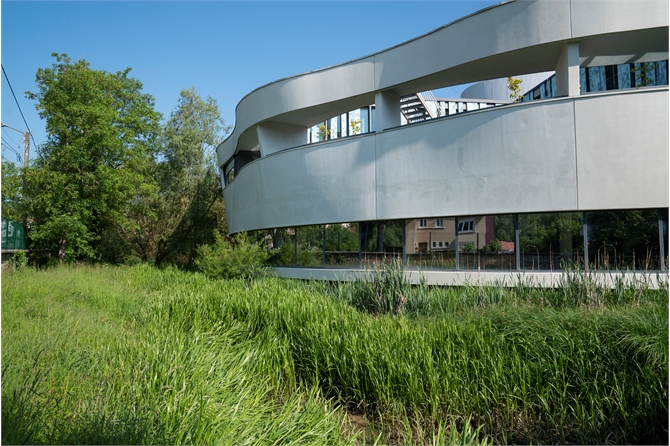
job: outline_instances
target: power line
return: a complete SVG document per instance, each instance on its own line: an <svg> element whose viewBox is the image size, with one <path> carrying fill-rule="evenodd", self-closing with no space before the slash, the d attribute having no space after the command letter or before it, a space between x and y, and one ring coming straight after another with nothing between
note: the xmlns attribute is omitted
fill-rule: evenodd
<svg viewBox="0 0 670 446"><path fill-rule="evenodd" d="M4 137L2 137L2 142L6 144L5 145L11 148L12 146L13 148L12 144L10 144L7 140L6 141ZM18 147L18 144L15 143L17 147Z"/></svg>
<svg viewBox="0 0 670 446"><path fill-rule="evenodd" d="M5 134L5 136L6 136L15 144L20 147L20 144L16 142L16 141L12 139L14 138L11 138L10 134ZM3 129L4 131L4 126Z"/></svg>
<svg viewBox="0 0 670 446"><path fill-rule="evenodd" d="M17 106L23 119L24 123L26 127L30 133L31 138L36 149L38 147L37 146L34 139L33 134L28 125L14 92L3 65L1 67L5 78L10 88L10 90L15 100Z"/></svg>
<svg viewBox="0 0 670 446"><path fill-rule="evenodd" d="M11 144L10 144L3 138L2 137L2 141L6 147L7 148L11 150L16 154L20 156L20 154L17 150L13 148Z"/></svg>
<svg viewBox="0 0 670 446"><path fill-rule="evenodd" d="M17 160L20 162L22 162L22 157L20 153L11 147L3 138L3 142L6 148L10 150L17 156Z"/></svg>

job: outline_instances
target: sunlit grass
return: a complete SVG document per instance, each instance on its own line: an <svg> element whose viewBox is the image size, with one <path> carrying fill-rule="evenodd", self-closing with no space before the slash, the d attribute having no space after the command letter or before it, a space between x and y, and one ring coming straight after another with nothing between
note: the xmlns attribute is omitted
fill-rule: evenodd
<svg viewBox="0 0 670 446"><path fill-rule="evenodd" d="M667 443L668 341L667 290L639 290L623 285L611 295L567 280L581 296L576 298L561 290L541 290L520 284L515 288L465 286L456 288L411 287L391 277L381 284L330 285L265 278L252 281L212 281L201 275L141 266L128 269L79 267L3 274L2 328L3 342L3 442L62 443L300 443L327 444L347 442L462 444L482 441L536 443ZM357 431L346 422L347 414L364 414L366 425Z"/></svg>

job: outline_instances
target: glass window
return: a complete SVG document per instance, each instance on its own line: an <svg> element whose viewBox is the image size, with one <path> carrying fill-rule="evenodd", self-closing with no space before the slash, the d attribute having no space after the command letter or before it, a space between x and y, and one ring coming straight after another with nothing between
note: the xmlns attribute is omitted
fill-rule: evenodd
<svg viewBox="0 0 670 446"><path fill-rule="evenodd" d="M656 77L656 65L655 61L650 63L636 63L634 68L635 74L635 81L637 87L647 86L651 86L655 85Z"/></svg>
<svg viewBox="0 0 670 446"><path fill-rule="evenodd" d="M667 85L668 83L667 72L667 61L659 61L661 62L657 62L656 79L656 85Z"/></svg>
<svg viewBox="0 0 670 446"><path fill-rule="evenodd" d="M435 222L435 226L439 228L443 228L444 227L444 223L443 219L436 219Z"/></svg>
<svg viewBox="0 0 670 446"><path fill-rule="evenodd" d="M450 101L448 104L448 114L451 115L457 114L459 112L458 108L458 103L453 101Z"/></svg>
<svg viewBox="0 0 670 446"><path fill-rule="evenodd" d="M226 176L227 180L227 184L231 184L235 177L235 169L233 168L231 168L228 172Z"/></svg>
<svg viewBox="0 0 670 446"><path fill-rule="evenodd" d="M359 110L354 110L348 113L349 118L348 127L349 135L357 135L362 132L362 128L361 111Z"/></svg>
<svg viewBox="0 0 670 446"><path fill-rule="evenodd" d="M586 73L586 68L580 68L580 93L584 93L588 91L588 79Z"/></svg>
<svg viewBox="0 0 670 446"><path fill-rule="evenodd" d="M606 91L606 83L605 72L604 67L601 66L597 67L588 67L589 91Z"/></svg>
<svg viewBox="0 0 670 446"><path fill-rule="evenodd" d="M609 66L605 67L605 71L606 87L607 90L614 90L618 89L617 81L618 79L617 72L617 68L614 64L613 66Z"/></svg>
<svg viewBox="0 0 670 446"><path fill-rule="evenodd" d="M474 219L469 219L467 220L460 220L458 224L458 231L459 233L464 232L473 232L474 230Z"/></svg>
<svg viewBox="0 0 670 446"><path fill-rule="evenodd" d="M327 139L335 139L339 137L339 130L338 132L339 126L339 121L338 117L334 117L329 120L329 126L328 130L329 134L328 133L329 138Z"/></svg>
<svg viewBox="0 0 670 446"><path fill-rule="evenodd" d="M419 226L420 228L424 228L427 227L427 220L425 219L419 219Z"/></svg>
<svg viewBox="0 0 670 446"><path fill-rule="evenodd" d="M551 83L552 93L552 97L556 97L557 96L556 89L556 77L555 75L551 77Z"/></svg>
<svg viewBox="0 0 670 446"><path fill-rule="evenodd" d="M631 77L630 64L621 64L617 66L617 84L619 89L624 89L631 88Z"/></svg>
<svg viewBox="0 0 670 446"><path fill-rule="evenodd" d="M365 133L369 132L369 122L370 118L369 113L369 109L368 107L364 107L360 109L361 129L361 133Z"/></svg>

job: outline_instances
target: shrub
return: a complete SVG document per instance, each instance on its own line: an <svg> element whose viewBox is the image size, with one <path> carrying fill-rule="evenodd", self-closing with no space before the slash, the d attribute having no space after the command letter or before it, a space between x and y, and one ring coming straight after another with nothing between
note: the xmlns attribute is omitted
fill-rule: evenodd
<svg viewBox="0 0 670 446"><path fill-rule="evenodd" d="M429 289L424 277L418 286L413 286L407 279L403 265L399 260L392 260L375 266L374 272L370 273L366 278L351 282L341 282L337 284L335 297L346 302L359 310L375 315L384 314L413 314L417 315L430 313L430 304Z"/></svg>
<svg viewBox="0 0 670 446"><path fill-rule="evenodd" d="M294 244L289 242L274 250L272 256L272 264L276 266L292 266L296 265L296 254ZM302 266L306 266L317 265L321 263L318 253L312 252L309 249L299 245L297 251L297 265Z"/></svg>
<svg viewBox="0 0 670 446"><path fill-rule="evenodd" d="M249 278L264 270L270 254L260 245L249 240L245 233L239 233L229 239L223 237L220 233L216 233L214 245L200 245L197 249L197 256L195 263L198 269L207 276L211 278Z"/></svg>
<svg viewBox="0 0 670 446"><path fill-rule="evenodd" d="M477 251L475 246L474 243L470 242L468 242L460 249L465 253L476 253Z"/></svg>
<svg viewBox="0 0 670 446"><path fill-rule="evenodd" d="M28 264L28 258L26 252L22 251L14 252L8 262L8 266L13 270L17 270L26 267Z"/></svg>
<svg viewBox="0 0 670 446"><path fill-rule="evenodd" d="M497 253L502 251L502 244L497 238L490 241L488 246L489 246L489 251Z"/></svg>

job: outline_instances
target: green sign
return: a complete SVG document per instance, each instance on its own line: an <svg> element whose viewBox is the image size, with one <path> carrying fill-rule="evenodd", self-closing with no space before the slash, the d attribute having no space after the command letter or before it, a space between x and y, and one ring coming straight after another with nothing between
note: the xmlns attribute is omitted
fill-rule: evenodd
<svg viewBox="0 0 670 446"><path fill-rule="evenodd" d="M1 246L2 250L22 250L26 249L25 240L25 232L22 225L14 221L2 217L2 237Z"/></svg>

